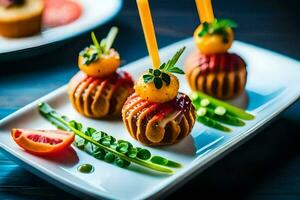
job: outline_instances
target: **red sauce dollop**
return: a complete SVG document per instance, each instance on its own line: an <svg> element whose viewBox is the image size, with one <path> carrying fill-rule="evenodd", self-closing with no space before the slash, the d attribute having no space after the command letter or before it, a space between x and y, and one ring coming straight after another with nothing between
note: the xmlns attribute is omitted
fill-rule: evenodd
<svg viewBox="0 0 300 200"><path fill-rule="evenodd" d="M65 25L70 23L76 20L81 16L82 12L82 8L80 4L79 4L74 0L44 0L45 4L45 8L43 16L43 25L46 27L53 27Z"/></svg>

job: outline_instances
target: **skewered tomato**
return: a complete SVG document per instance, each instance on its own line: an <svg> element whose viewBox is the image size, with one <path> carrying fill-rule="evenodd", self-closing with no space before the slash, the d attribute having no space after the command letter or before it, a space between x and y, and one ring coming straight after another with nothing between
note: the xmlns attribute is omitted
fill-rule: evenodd
<svg viewBox="0 0 300 200"><path fill-rule="evenodd" d="M98 53L95 49L88 47L88 49L84 50L79 56L78 60L78 64L81 71L85 72L87 75L97 77L104 77L113 74L120 65L120 57L118 53L118 52L113 49L110 49L109 54L101 54L100 58L98 58ZM92 57L94 56L95 58Z"/></svg>
<svg viewBox="0 0 300 200"><path fill-rule="evenodd" d="M224 30L226 32L226 36L224 39L224 36L219 34L207 34L201 37L199 35L203 28L202 24L195 30L194 34L194 38L196 45L202 54L208 54L223 53L227 51L231 46L234 38L233 30L229 27Z"/></svg>
<svg viewBox="0 0 300 200"><path fill-rule="evenodd" d="M159 89L155 86L154 82L149 83L145 83L143 79L143 76L140 77L137 83L134 88L136 93L143 99L152 102L163 103L169 101L173 99L177 96L179 88L179 82L177 78L177 77L170 73L169 74L170 80L168 85L164 82L162 80L162 85L160 89Z"/></svg>
<svg viewBox="0 0 300 200"><path fill-rule="evenodd" d="M33 154L42 155L46 155L56 153L63 150L71 145L71 144L74 140L75 134L72 132L63 131L59 130L41 130L19 129L12 129L11 133L12 137L17 144L24 149L29 152Z"/></svg>

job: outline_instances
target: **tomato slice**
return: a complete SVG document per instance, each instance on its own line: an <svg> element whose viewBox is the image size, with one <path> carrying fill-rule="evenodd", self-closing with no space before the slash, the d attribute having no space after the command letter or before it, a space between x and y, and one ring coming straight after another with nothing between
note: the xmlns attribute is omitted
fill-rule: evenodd
<svg viewBox="0 0 300 200"><path fill-rule="evenodd" d="M32 154L43 155L51 154L59 152L70 146L74 140L75 136L76 135L72 132L63 131L59 130L41 130L19 129L12 129L11 133L12 137L17 144L24 149Z"/></svg>

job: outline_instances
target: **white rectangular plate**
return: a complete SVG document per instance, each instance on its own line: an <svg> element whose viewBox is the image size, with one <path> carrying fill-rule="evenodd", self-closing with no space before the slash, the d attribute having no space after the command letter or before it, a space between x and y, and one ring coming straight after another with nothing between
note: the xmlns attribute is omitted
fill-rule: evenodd
<svg viewBox="0 0 300 200"><path fill-rule="evenodd" d="M10 131L12 127L42 129L53 129L53 126L40 116L37 109L37 102L46 101L61 113L84 124L107 132L118 138L127 140L138 146L142 146L132 139L126 131L121 121L105 121L89 119L79 115L72 108L67 98L66 87L61 88L23 108L0 122L0 146L4 152L26 168L36 174L68 190L72 189L82 194L100 198L127 199L143 199L149 197L154 197L162 194L174 187L179 185L202 170L214 161L220 158L255 133L262 127L298 99L300 94L300 88L298 83L300 79L300 63L296 61L278 54L250 45L240 42L235 42L231 51L236 52L246 60L248 67L247 95L241 97L234 103L240 103L248 97L248 103L247 110L257 116L254 121L248 121L244 127L234 128L232 133L224 133L206 127L196 122L191 135L178 144L169 147L149 148L154 154L164 156L183 164L183 167L170 176L143 169L133 164L127 169L120 168L94 158L74 147L72 151L68 152L60 158L51 160L31 155L18 147L10 137ZM182 66L185 58L194 48L192 40L187 39L160 50L161 59L165 61L169 58L182 46L186 46L187 50L182 57L178 65ZM122 69L131 73L135 79L150 66L149 58L145 58L126 66ZM79 173L76 168L83 163L92 163L95 167L95 171L90 174ZM191 93L184 76L180 76L180 82L181 86L180 90L186 93Z"/></svg>
<svg viewBox="0 0 300 200"><path fill-rule="evenodd" d="M82 7L83 12L79 19L69 24L62 26L57 27L49 28L42 30L41 34L29 37L10 39L0 37L0 54L4 53L8 53L37 47L64 40L78 35L94 28L106 22L111 19L118 13L121 8L123 0L75 0L79 2Z"/></svg>

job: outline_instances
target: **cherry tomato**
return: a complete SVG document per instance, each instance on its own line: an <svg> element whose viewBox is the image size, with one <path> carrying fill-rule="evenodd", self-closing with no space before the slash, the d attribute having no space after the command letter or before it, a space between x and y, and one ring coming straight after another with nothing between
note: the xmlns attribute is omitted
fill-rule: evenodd
<svg viewBox="0 0 300 200"><path fill-rule="evenodd" d="M56 153L61 151L70 146L74 140L75 136L76 135L72 132L63 131L59 130L41 130L19 129L12 129L11 134L12 137L17 144L24 149L29 152L33 154L42 155L46 155Z"/></svg>
<svg viewBox="0 0 300 200"><path fill-rule="evenodd" d="M101 55L101 57L95 61L94 61L87 65L85 64L83 64L83 59L84 59L82 55L79 55L78 60L78 65L81 71L85 72L87 75L97 77L103 77L108 76L114 73L120 65L121 61L120 62L120 57L118 53L118 52L113 49L110 49L109 54L105 54Z"/></svg>
<svg viewBox="0 0 300 200"><path fill-rule="evenodd" d="M231 28L227 28L226 30L228 37L227 35L226 41L223 40L225 39L221 36L217 34L209 35L209 34L202 36L204 37L199 37L199 33L201 32L202 28L202 24L195 30L194 35L194 40L196 44L196 45L202 54L208 54L223 53L227 51L231 46L234 38L234 36L233 32Z"/></svg>
<svg viewBox="0 0 300 200"><path fill-rule="evenodd" d="M145 83L142 75L141 77L140 77L137 83L134 87L136 93L143 99L151 102L162 103L167 102L173 99L177 96L179 88L179 81L177 77L172 74L169 73L170 79L170 84L168 85L167 86L165 82L162 83L162 87L159 89L157 89L154 83L155 82Z"/></svg>

